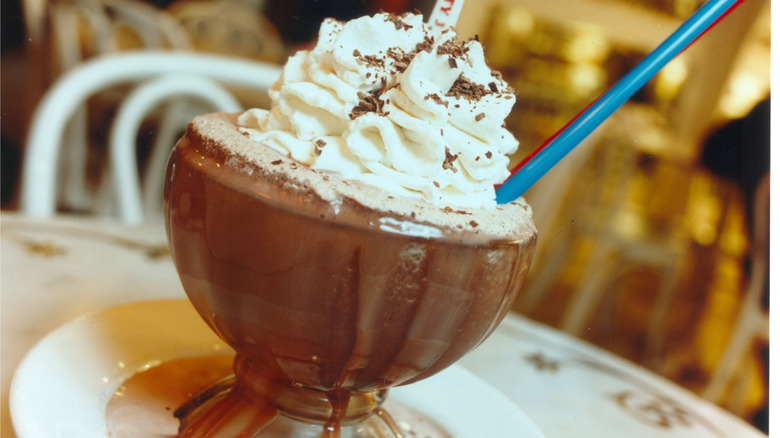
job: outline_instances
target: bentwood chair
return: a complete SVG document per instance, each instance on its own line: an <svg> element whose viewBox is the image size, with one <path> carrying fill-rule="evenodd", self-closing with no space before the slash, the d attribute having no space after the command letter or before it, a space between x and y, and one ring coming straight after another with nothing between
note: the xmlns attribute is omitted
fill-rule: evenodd
<svg viewBox="0 0 780 438"><path fill-rule="evenodd" d="M280 74L280 66L252 60L190 52L156 51L139 51L108 55L90 59L68 71L50 87L35 110L28 135L22 173L20 200L22 212L28 215L42 217L53 215L58 209L57 187L63 176L59 166L63 149L71 146L63 142L63 134L74 113L83 107L88 98L104 90L121 85L130 87L111 120L107 148L108 163L97 192L92 194L87 210L103 214L112 213L128 224L138 224L155 215L150 206L160 206L165 163L169 151L189 119L198 113L209 111L239 111L245 108L237 93L246 90L253 92L266 91ZM136 143L140 127L146 117L156 116L156 129L148 162L140 166L136 157ZM84 178L84 175L70 175L69 178ZM139 167L144 169L142 182Z"/></svg>
<svg viewBox="0 0 780 438"><path fill-rule="evenodd" d="M753 233L750 251L750 272L735 323L725 348L706 386L702 392L702 397L717 403L728 393L727 409L742 416L746 408L750 382L750 375L741 368L752 355L756 354L756 348L769 343L769 310L764 307L765 294L768 290L768 265L769 225L770 179L768 174L763 177L758 186L754 197L753 218Z"/></svg>

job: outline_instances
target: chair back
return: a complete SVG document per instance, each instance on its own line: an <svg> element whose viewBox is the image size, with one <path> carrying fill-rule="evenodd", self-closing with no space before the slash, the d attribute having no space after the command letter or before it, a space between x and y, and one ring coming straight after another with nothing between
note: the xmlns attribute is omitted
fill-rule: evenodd
<svg viewBox="0 0 780 438"><path fill-rule="evenodd" d="M85 103L90 96L118 85L128 85L132 87L121 102L110 124L107 173L111 176L101 180L100 189L117 202L111 209L127 224L138 224L145 220L143 205L159 204L165 162L169 149L194 112L204 112L203 107L196 106L193 102L205 102L211 110L237 112L243 109L241 101L235 95L236 90L266 91L280 74L280 66L263 62L202 53L163 51L140 51L107 55L93 58L69 70L47 91L35 110L28 135L22 172L21 191L21 211L28 215L42 217L53 215L57 209L57 186L60 181L59 162L63 146L62 140L70 119ZM158 129L150 155L152 159L148 164L144 186L149 187L146 193L147 201L143 201L136 151L136 141L139 127L148 115L159 110L162 104L177 99L179 103L170 106L159 114ZM99 212L98 200L92 199L90 210ZM84 175L69 175L68 178L84 178ZM198 108L190 113L181 110Z"/></svg>

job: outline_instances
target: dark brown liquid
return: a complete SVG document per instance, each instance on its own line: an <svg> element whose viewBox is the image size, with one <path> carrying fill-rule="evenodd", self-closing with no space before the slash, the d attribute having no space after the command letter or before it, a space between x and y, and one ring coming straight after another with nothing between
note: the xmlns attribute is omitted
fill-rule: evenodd
<svg viewBox="0 0 780 438"><path fill-rule="evenodd" d="M272 379L336 394L332 401L333 415L327 424L336 429L342 407L339 392L363 392L416 381L446 368L485 339L509 309L527 273L533 251L534 239L511 236L500 238L472 232L442 229L442 238L418 237L379 229L384 214L345 199L336 209L309 191L289 187L283 178L238 170L229 163L229 152L214 146L220 138L204 138L190 130L171 155L166 188L166 225L176 266L188 296L206 322L243 357Z"/></svg>
<svg viewBox="0 0 780 438"><path fill-rule="evenodd" d="M363 391L417 380L445 368L481 342L505 314L522 281L531 253L515 241L492 241L470 246L457 241L416 238L323 219L311 210L330 211L328 204L317 205L281 188L226 167L219 157L209 157L203 149L185 139L174 152L175 176L167 192L169 211L167 224L175 263L188 296L209 325L243 356L280 378L327 391L338 387Z"/></svg>
<svg viewBox="0 0 780 438"><path fill-rule="evenodd" d="M210 387L223 378L232 374L233 357L228 355L211 356L174 359L138 373L126 381L117 391L107 406L106 419L110 438L133 438L172 437L178 434L179 421L174 416L174 411L193 396Z"/></svg>

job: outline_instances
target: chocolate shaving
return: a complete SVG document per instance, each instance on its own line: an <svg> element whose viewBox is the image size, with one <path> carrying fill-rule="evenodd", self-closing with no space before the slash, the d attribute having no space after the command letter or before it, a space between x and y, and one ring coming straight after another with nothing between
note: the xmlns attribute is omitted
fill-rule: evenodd
<svg viewBox="0 0 780 438"><path fill-rule="evenodd" d="M322 153L322 148L328 144L323 140L321 139L317 139L315 143L315 148L314 152L316 156L320 156Z"/></svg>
<svg viewBox="0 0 780 438"><path fill-rule="evenodd" d="M445 158L442 164L443 169L447 170L451 170L455 173L459 170L452 163L458 158L457 154L453 155L448 147L445 147Z"/></svg>
<svg viewBox="0 0 780 438"><path fill-rule="evenodd" d="M282 163L282 160L275 160L270 163L273 165L278 165Z"/></svg>
<svg viewBox="0 0 780 438"><path fill-rule="evenodd" d="M392 65L398 72L404 72L408 67L412 60L419 52L424 50L428 52L432 52L433 38L426 36L424 42L418 43L412 52L405 52L398 47L390 48L386 52L387 57L394 61Z"/></svg>
<svg viewBox="0 0 780 438"><path fill-rule="evenodd" d="M426 100L430 99L434 101L434 103L448 107L449 102L446 102L448 101L442 99L438 94L434 93L429 93L431 94L427 94L424 98ZM442 136L443 134L443 129L442 131Z"/></svg>
<svg viewBox="0 0 780 438"><path fill-rule="evenodd" d="M415 48L415 54L420 52L422 51L426 51L427 53L431 53L433 49L433 45L434 41L432 37L428 36L425 36L424 41L420 43L417 44Z"/></svg>
<svg viewBox="0 0 780 438"><path fill-rule="evenodd" d="M452 57L451 57L449 58L448 59L448 63L451 69L452 68L457 68L458 64L456 59Z"/></svg>
<svg viewBox="0 0 780 438"><path fill-rule="evenodd" d="M408 30L414 27L402 21L400 17L398 15L392 14L388 14L386 21L391 22L394 24L396 30L402 30L400 29Z"/></svg>
<svg viewBox="0 0 780 438"><path fill-rule="evenodd" d="M483 111L475 116L475 120L478 121L480 121L486 117L486 115Z"/></svg>
<svg viewBox="0 0 780 438"><path fill-rule="evenodd" d="M397 61L393 63L393 67L397 69L400 73L401 72L405 71L408 67L408 63L404 61Z"/></svg>
<svg viewBox="0 0 780 438"><path fill-rule="evenodd" d="M370 93L358 92L358 97L360 100L357 106L354 107L349 115L350 119L354 119L369 112L385 116L389 113L383 111L385 101L378 98L384 88L378 88L380 89L374 90Z"/></svg>
<svg viewBox="0 0 780 438"><path fill-rule="evenodd" d="M384 59L379 58L375 55L361 55L357 49L353 51L353 55L357 58L358 62L361 63L367 64L372 67L384 67Z"/></svg>
<svg viewBox="0 0 780 438"><path fill-rule="evenodd" d="M386 52L387 57L391 58L396 61L400 61L404 59L405 54L400 48L396 47L391 47L393 48L389 48Z"/></svg>
<svg viewBox="0 0 780 438"><path fill-rule="evenodd" d="M471 220L469 223L470 226L474 228L476 228L480 225L475 220Z"/></svg>
<svg viewBox="0 0 780 438"><path fill-rule="evenodd" d="M495 93L498 92L498 88L495 82L490 82L488 85L491 91Z"/></svg>
<svg viewBox="0 0 780 438"><path fill-rule="evenodd" d="M454 40L450 40L443 43L437 47L436 53L440 55L445 54L455 58L466 59L466 53L468 52L468 48L464 42L459 43Z"/></svg>
<svg viewBox="0 0 780 438"><path fill-rule="evenodd" d="M454 97L462 97L471 101L476 101L488 94L487 88L482 85L470 81L461 73L452 86L446 95Z"/></svg>
<svg viewBox="0 0 780 438"><path fill-rule="evenodd" d="M393 60L392 67L396 69L399 73L405 71L412 59L415 54L404 53L400 48L396 47L394 48L389 48L386 52L387 57Z"/></svg>

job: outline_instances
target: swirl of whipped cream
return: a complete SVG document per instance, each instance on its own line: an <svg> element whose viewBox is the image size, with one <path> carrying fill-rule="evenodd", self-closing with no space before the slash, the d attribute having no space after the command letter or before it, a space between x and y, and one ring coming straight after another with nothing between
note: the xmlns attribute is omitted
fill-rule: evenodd
<svg viewBox="0 0 780 438"><path fill-rule="evenodd" d="M435 30L424 23L421 15L408 13L400 16L380 13L346 22L326 19L321 26L317 46L310 51L299 51L288 60L279 79L269 92L272 102L271 110L251 109L238 118L245 135L315 169L335 172L346 178L361 180L380 187L394 194L422 197L438 205L484 208L495 206L494 185L503 182L508 175L508 155L516 151L519 142L502 126L515 101L513 90L486 65L482 45L477 41L458 42L453 28L442 31Z"/></svg>

